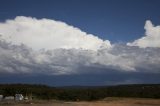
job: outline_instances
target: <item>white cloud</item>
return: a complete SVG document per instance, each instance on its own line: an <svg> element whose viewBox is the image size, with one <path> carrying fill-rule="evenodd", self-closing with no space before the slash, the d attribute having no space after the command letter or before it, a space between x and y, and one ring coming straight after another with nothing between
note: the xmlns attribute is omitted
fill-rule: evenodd
<svg viewBox="0 0 160 106"><path fill-rule="evenodd" d="M36 74L55 75L70 74L93 73L97 72L104 73L110 72L112 70L119 72L144 72L159 73L160 65L160 48L150 48L142 49L142 48L118 44L111 45L108 40L104 41L90 34L86 34L86 33L78 29L68 25L62 22L58 22L53 20L43 19L39 20L34 18L24 17L18 17L13 20L9 20L4 23L0 23L0 34L2 35L0 39L0 73L5 73ZM146 24L146 29L150 29L153 27L151 23ZM150 30L147 34L151 33Z"/></svg>
<svg viewBox="0 0 160 106"><path fill-rule="evenodd" d="M133 71L140 72L148 72L155 73L159 72L160 66L159 67L160 61L159 57L160 57L159 51L160 53L160 49L154 49L149 48L145 49L141 49L137 47L133 47L122 45L115 45L110 49L101 49L97 51L88 50L76 49L64 49L44 50L40 50L36 51L31 49L24 45L13 45L9 43L3 42L5 41L0 41L0 73L8 73L13 74L11 73L35 74L54 75L71 74L92 73L98 72L102 73L106 73L111 70L126 72L135 72Z"/></svg>
<svg viewBox="0 0 160 106"><path fill-rule="evenodd" d="M147 35L139 39L134 41L135 42L129 43L127 43L127 45L132 46L139 46L140 48L153 47L160 47L160 26L154 26L151 21L147 20L149 21L146 21L145 27L144 27L146 31L145 35Z"/></svg>
<svg viewBox="0 0 160 106"><path fill-rule="evenodd" d="M3 39L8 42L10 42L13 44L20 45L21 43L35 50L46 49L50 50L52 49L63 48L70 49L70 48L90 50L96 50L103 46L108 47L112 46L108 40L104 41L96 36L92 35L93 34L88 34L75 27L66 24L66 23L49 19L39 19L28 17L21 16L17 16L14 20L8 20L4 23L0 23L0 29L1 39Z"/></svg>

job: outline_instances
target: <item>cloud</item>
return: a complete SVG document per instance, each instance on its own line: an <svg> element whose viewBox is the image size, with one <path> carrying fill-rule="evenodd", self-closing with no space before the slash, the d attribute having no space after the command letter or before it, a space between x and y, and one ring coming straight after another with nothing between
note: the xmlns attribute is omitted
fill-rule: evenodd
<svg viewBox="0 0 160 106"><path fill-rule="evenodd" d="M88 50L76 49L64 49L44 50L40 50L36 51L31 49L24 45L14 45L10 43L8 43L4 41L0 41L0 73L17 74L26 74L30 75L32 74L37 75L35 74L52 75L67 75L80 74L101 73L110 73L110 69L111 70L119 72L142 72L159 73L160 65L159 67L160 61L159 57L160 57L159 51L160 53L160 49L155 48L141 49L137 47L132 47L124 45L115 45L110 49L101 49L97 51Z"/></svg>
<svg viewBox="0 0 160 106"><path fill-rule="evenodd" d="M152 47L160 47L160 26L154 26L151 21L148 20L148 22L147 20L144 28L146 31L145 36L139 39L134 41L135 42L129 43L126 44L129 46L137 46L141 48Z"/></svg>
<svg viewBox="0 0 160 106"><path fill-rule="evenodd" d="M93 71L95 72L100 70L99 69L111 69L126 70L126 71L130 70L134 70L134 66L133 68L131 62L128 62L128 59L124 59L119 56L116 56L108 52L108 49L103 49L96 51L89 50L75 49L64 49L44 50L40 50L36 51L31 49L24 45L14 45L10 43L8 43L4 41L0 41L0 72L3 73L17 73L24 74L22 73L33 74L51 74L53 75L72 74L89 73ZM92 69L96 69L98 70L90 70Z"/></svg>
<svg viewBox="0 0 160 106"><path fill-rule="evenodd" d="M112 46L111 45L109 41L107 40L104 41L96 36L92 35L93 34L88 34L75 27L69 25L63 22L53 20L49 19L38 19L30 17L18 16L13 20L7 20L6 22L2 23L0 23L0 29L1 39L3 39L8 42L10 42L17 45L23 44L35 50L45 49L49 50L52 49L63 48L68 49L72 48L79 49L92 50L96 50L103 46L108 47Z"/></svg>
<svg viewBox="0 0 160 106"><path fill-rule="evenodd" d="M128 60L128 63L131 63L132 67L134 67L136 72L147 72L156 73L158 72L159 74L160 65L159 67L160 61L160 53L159 55L160 51L160 48L140 48L136 46L132 46L122 45L116 44L111 51L112 56L113 55L117 55L115 56L119 55L122 58L124 58Z"/></svg>
<svg viewBox="0 0 160 106"><path fill-rule="evenodd" d="M46 19L38 19L27 17L17 17L13 20L9 20L3 23L0 23L0 35L1 33L0 42L0 74L8 74L43 75L77 75L102 73L106 74L113 73L126 73L130 72L141 73L160 73L160 48L140 48L136 46L129 46L122 44L110 44L109 40L104 41L94 35L88 34L78 29L68 25L62 22Z"/></svg>

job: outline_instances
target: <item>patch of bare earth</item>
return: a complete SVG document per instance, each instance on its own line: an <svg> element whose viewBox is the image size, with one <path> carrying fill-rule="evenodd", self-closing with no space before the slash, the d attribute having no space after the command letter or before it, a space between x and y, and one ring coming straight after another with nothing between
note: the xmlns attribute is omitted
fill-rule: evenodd
<svg viewBox="0 0 160 106"><path fill-rule="evenodd" d="M83 101L85 102L80 101L82 102L68 102L52 101L36 102L25 103L21 103L11 104L13 105L7 104L3 106L10 106L8 105L13 106L160 106L160 99L147 99L131 98L107 98L101 101L87 102Z"/></svg>

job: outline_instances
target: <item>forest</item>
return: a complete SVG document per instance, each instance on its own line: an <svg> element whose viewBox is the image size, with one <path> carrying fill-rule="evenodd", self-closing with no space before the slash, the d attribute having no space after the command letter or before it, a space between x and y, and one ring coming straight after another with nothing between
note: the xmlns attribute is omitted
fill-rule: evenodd
<svg viewBox="0 0 160 106"><path fill-rule="evenodd" d="M77 86L59 87L53 87L44 85L26 84L0 84L0 95L7 96L13 96L16 94L22 94L25 96L32 95L33 100L34 99L43 100L54 100L73 101L89 101L100 100L107 97L119 97L146 98L160 98L160 84L136 84L124 85L106 86Z"/></svg>

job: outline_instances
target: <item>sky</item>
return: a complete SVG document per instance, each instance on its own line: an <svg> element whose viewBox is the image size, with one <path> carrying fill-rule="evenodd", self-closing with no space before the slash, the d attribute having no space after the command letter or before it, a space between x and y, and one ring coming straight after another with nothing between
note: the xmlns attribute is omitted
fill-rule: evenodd
<svg viewBox="0 0 160 106"><path fill-rule="evenodd" d="M1 0L0 3L0 83L30 83L45 84L53 86L85 85L90 85L94 86L99 85L136 84L139 83L160 83L160 15L159 13L160 9L160 0L26 0Z"/></svg>

